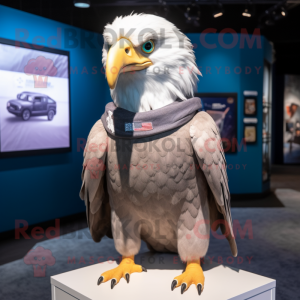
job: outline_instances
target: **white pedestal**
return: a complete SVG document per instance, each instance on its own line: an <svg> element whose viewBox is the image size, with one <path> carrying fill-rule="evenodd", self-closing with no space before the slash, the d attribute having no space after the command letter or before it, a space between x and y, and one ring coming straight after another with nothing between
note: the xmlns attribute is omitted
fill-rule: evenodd
<svg viewBox="0 0 300 300"><path fill-rule="evenodd" d="M153 254L145 253L136 257L136 263L140 263L147 268L148 272L137 273L131 274L129 285L123 278L111 291L110 282L104 283L98 286L97 281L101 273L117 266L117 263L112 261L100 263L51 277L51 282L52 300L73 300L77 299L84 300L96 299L125 300L143 299L148 300L173 299L230 300L243 300L251 298L251 300L275 300L276 281L275 280L234 268L205 261L203 267L205 278L205 287L203 292L199 298L195 285L193 285L181 296L180 287L171 292L171 283L174 277L181 274L183 267L176 255L170 254Z"/></svg>

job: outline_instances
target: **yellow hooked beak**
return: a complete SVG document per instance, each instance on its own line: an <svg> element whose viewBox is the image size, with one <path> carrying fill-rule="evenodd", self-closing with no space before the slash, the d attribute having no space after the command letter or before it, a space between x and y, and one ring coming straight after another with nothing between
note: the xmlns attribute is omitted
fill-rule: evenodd
<svg viewBox="0 0 300 300"><path fill-rule="evenodd" d="M113 45L112 45L108 53L106 64L106 75L108 83L110 89L114 89L115 87L120 73L129 72L140 70L142 70L152 65L151 60L146 57L142 56L139 52L135 51L134 47L130 41L124 38L122 38Z"/></svg>

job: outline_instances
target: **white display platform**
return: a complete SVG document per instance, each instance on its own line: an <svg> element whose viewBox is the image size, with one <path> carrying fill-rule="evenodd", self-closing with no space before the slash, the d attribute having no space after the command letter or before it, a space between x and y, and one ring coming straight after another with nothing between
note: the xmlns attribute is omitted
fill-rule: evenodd
<svg viewBox="0 0 300 300"><path fill-rule="evenodd" d="M251 300L275 300L276 282L275 280L244 271L205 260L202 266L205 274L205 287L200 297L194 284L181 296L180 287L171 292L171 284L174 277L182 274L183 266L177 256L173 254L159 254L143 253L136 257L136 263L140 263L147 268L147 272L137 273L131 274L129 285L123 278L111 291L110 281L97 286L97 281L101 273L117 266L117 263L112 261L95 264L51 277L51 284L52 300L73 300L77 299L84 300L96 299L122 300L147 299L151 300L170 299L226 300L230 299L235 300L243 300L251 298Z"/></svg>

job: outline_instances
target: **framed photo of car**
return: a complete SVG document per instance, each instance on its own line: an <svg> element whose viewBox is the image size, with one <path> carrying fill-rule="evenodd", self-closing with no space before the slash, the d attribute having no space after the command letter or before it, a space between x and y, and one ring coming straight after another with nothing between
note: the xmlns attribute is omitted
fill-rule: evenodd
<svg viewBox="0 0 300 300"><path fill-rule="evenodd" d="M244 97L244 115L247 116L256 116L257 112L257 97L253 96L246 96L248 97Z"/></svg>
<svg viewBox="0 0 300 300"><path fill-rule="evenodd" d="M0 157L30 155L65 152L71 151L70 82L69 68L70 64L69 52L61 50L33 45L26 43L26 47L21 43L10 40L0 38L0 151Z"/></svg>

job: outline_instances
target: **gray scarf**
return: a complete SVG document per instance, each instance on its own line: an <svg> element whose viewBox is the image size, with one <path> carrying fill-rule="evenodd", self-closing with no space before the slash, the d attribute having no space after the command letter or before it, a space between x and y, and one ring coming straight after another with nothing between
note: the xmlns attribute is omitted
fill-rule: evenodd
<svg viewBox="0 0 300 300"><path fill-rule="evenodd" d="M105 111L101 118L103 124L109 135L120 138L143 138L174 129L183 125L190 121L201 107L202 107L200 98L193 98L183 101L176 101L159 109L143 112L139 112L135 113L115 106L113 102L108 103L105 108Z"/></svg>

